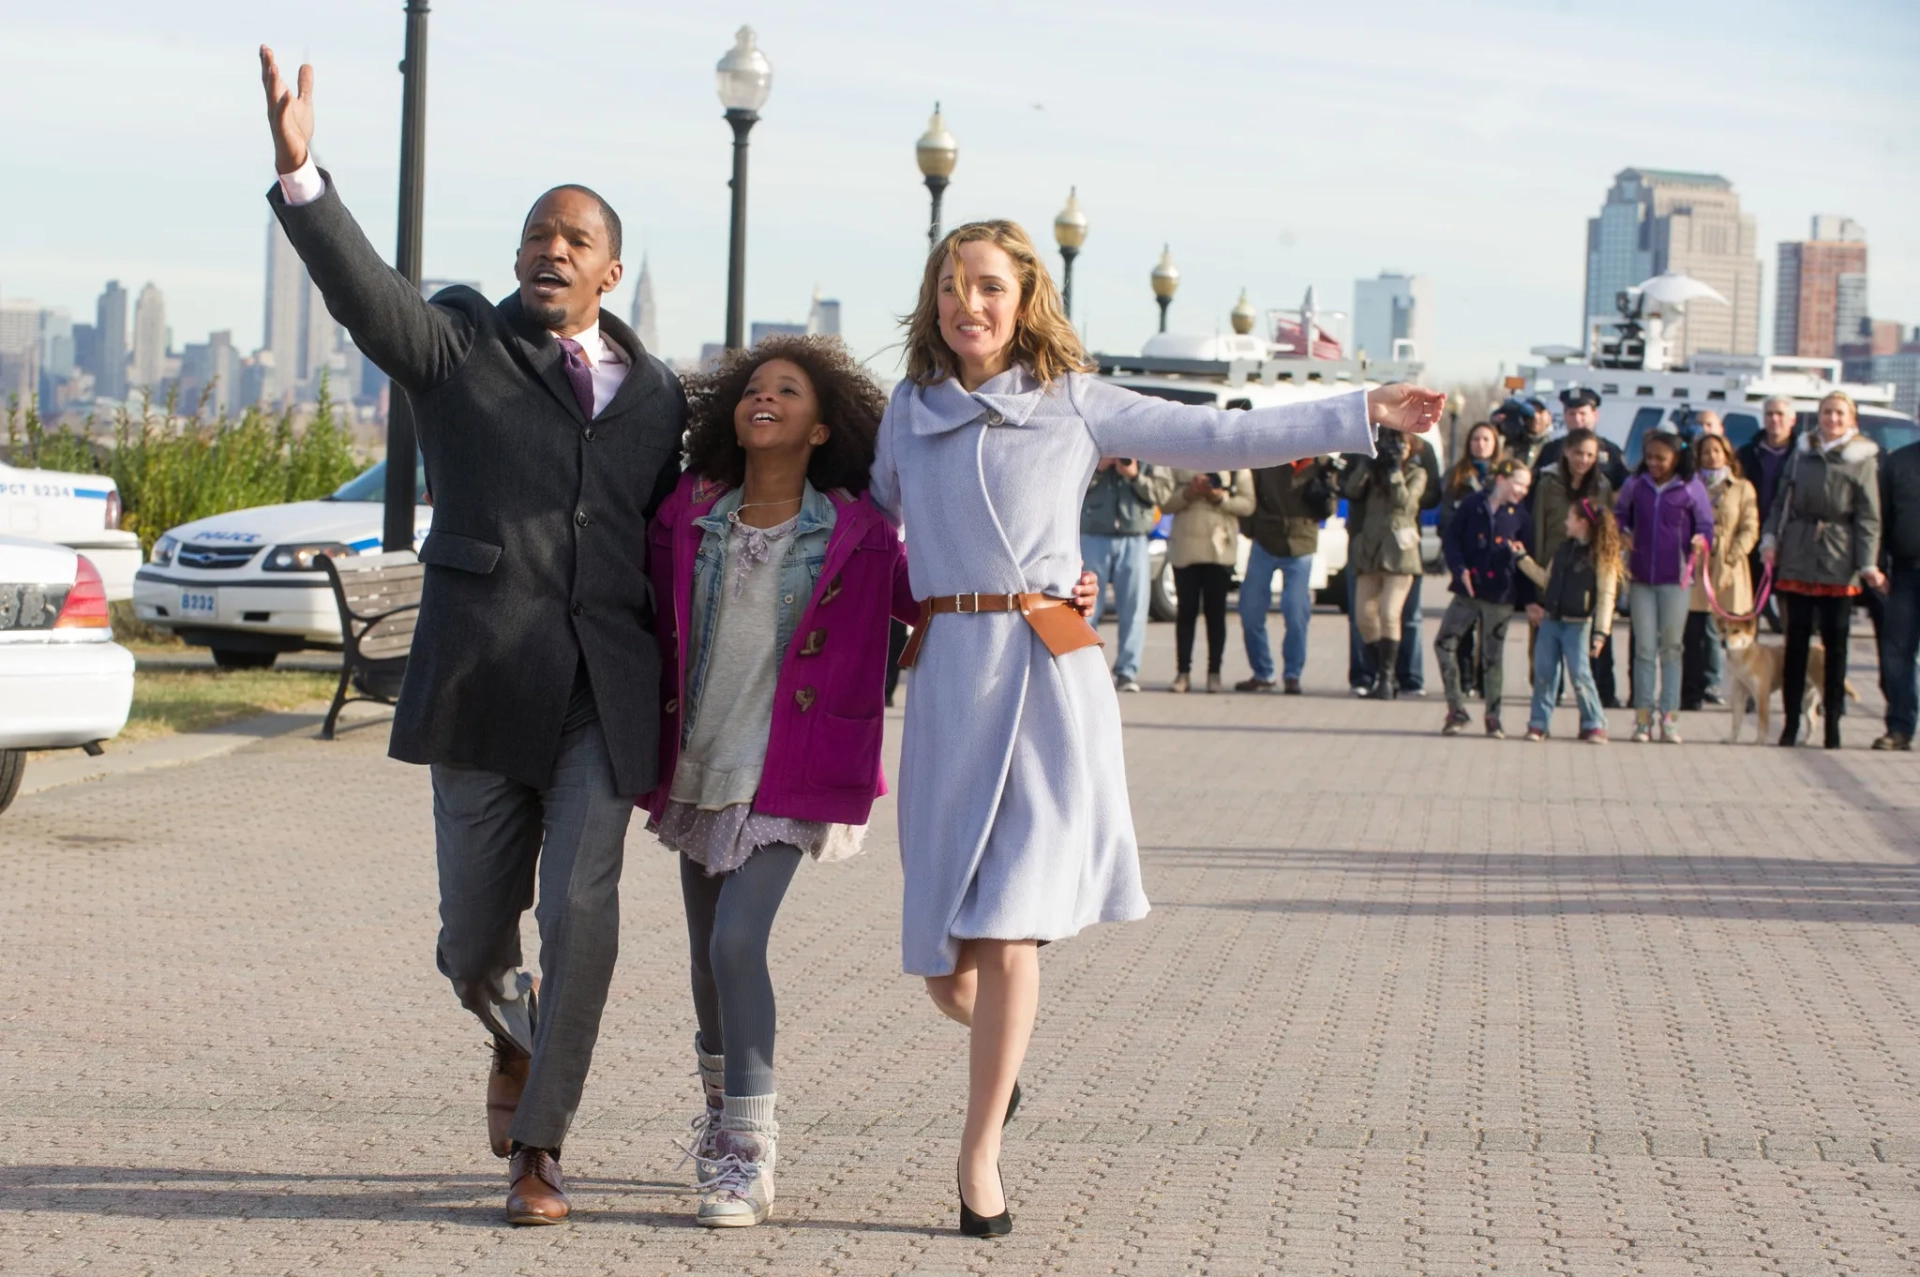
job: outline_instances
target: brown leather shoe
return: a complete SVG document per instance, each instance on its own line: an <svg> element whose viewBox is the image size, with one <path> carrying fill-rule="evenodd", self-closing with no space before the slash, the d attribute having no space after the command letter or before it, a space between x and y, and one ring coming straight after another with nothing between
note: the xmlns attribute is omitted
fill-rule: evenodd
<svg viewBox="0 0 1920 1277"><path fill-rule="evenodd" d="M509 1133L529 1075L531 1058L521 1055L502 1040L497 1038L493 1042L493 1058L487 1085L486 1112L489 1142L494 1155L503 1158L510 1156L512 1142Z"/></svg>
<svg viewBox="0 0 1920 1277"><path fill-rule="evenodd" d="M512 1152L509 1163L509 1190L505 1210L507 1222L512 1225L547 1225L565 1222L570 1214L570 1203L565 1193L558 1161L548 1151L523 1147Z"/></svg>

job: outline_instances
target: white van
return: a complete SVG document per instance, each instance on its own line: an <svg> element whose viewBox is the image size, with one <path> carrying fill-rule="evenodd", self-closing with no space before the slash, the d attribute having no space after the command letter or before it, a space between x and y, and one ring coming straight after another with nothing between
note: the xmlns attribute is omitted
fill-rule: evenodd
<svg viewBox="0 0 1920 1277"><path fill-rule="evenodd" d="M1417 381L1421 366L1411 363L1362 365L1359 361L1270 356L1271 343L1239 334L1205 338L1164 333L1149 341L1142 356L1093 355L1100 378L1144 395L1223 408L1250 408L1309 401L1395 381ZM1344 577L1348 544L1344 499L1335 514L1323 522L1309 580L1317 601L1345 608ZM1150 614L1154 620L1172 620L1178 600L1166 555L1169 515L1152 534L1150 571L1152 575ZM1435 511L1423 513L1423 558L1431 565L1440 559ZM1434 450L1444 474L1445 440L1436 427L1421 436ZM1252 542L1241 536L1234 583L1244 577Z"/></svg>
<svg viewBox="0 0 1920 1277"><path fill-rule="evenodd" d="M1601 395L1598 432L1622 448L1628 466L1638 466L1645 434L1663 422L1684 427L1693 414L1708 408L1720 414L1729 440L1738 448L1760 431L1763 406L1767 399L1782 395L1793 401L1802 431L1812 427L1821 397L1835 390L1845 391L1858 403L1860 429L1887 453L1920 439L1920 423L1892 407L1893 386L1842 382L1840 361L1818 358L1694 355L1687 370L1620 369L1596 367L1569 358L1520 368L1515 379L1525 384L1514 393L1538 395L1557 416L1561 389L1588 387Z"/></svg>

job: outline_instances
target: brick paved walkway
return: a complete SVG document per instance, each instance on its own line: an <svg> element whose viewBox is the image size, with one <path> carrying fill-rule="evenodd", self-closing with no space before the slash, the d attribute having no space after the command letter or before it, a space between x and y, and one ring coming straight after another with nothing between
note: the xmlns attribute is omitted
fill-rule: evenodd
<svg viewBox="0 0 1920 1277"><path fill-rule="evenodd" d="M579 1217L569 1228L515 1231L497 1225L502 1173L482 1142L482 1040L432 969L434 910L425 773L385 760L379 723L330 745L294 736L190 767L143 772L28 796L0 820L8 994L0 1005L0 1270L10 1272L750 1273L1915 1273L1920 1264L1920 771L1911 757L1725 747L1723 715L1690 715L1690 744L1674 747L1440 739L1438 699L1372 706L1345 697L1341 621L1321 615L1307 698L1138 695L1123 705L1152 917L1045 950L1043 1009L1005 1167L1019 1232L997 1245L962 1241L951 1230L964 1041L897 969L898 873L888 806L862 860L803 870L775 937L785 1132L776 1224L714 1235L694 1228L670 1143L694 1105L681 923L671 862L636 830L624 886L625 944L593 1079L567 1154ZM1874 735L1871 669L1854 678L1870 701L1848 725L1856 745ZM1165 682L1172 627L1154 626L1148 675Z"/></svg>

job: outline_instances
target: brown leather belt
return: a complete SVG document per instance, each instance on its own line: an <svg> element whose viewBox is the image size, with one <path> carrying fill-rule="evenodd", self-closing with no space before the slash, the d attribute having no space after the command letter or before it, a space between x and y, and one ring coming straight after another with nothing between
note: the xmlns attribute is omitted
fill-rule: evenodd
<svg viewBox="0 0 1920 1277"><path fill-rule="evenodd" d="M910 668L915 663L932 617L940 614L1021 613L1055 658L1082 647L1101 645L1103 641L1073 606L1072 600L1032 592L1009 594L970 593L922 599L919 621L899 661L900 668Z"/></svg>

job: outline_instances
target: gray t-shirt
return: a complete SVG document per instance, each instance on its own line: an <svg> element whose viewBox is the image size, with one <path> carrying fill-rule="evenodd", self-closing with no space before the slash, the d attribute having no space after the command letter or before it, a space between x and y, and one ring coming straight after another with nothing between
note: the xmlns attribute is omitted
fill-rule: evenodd
<svg viewBox="0 0 1920 1277"><path fill-rule="evenodd" d="M796 519L763 532L736 522L729 531L718 587L720 595L711 632L703 636L708 647L707 667L692 735L677 764L669 799L711 811L752 801L759 788L767 749L779 666L777 647L782 562L791 548ZM764 561L742 561L743 550L758 536L765 536L770 551Z"/></svg>

